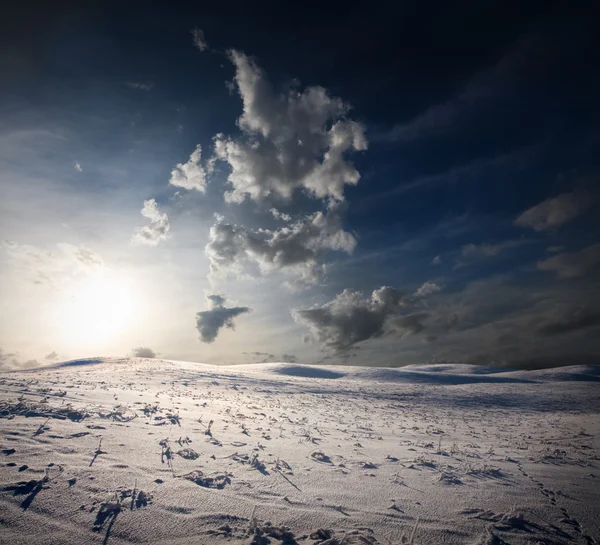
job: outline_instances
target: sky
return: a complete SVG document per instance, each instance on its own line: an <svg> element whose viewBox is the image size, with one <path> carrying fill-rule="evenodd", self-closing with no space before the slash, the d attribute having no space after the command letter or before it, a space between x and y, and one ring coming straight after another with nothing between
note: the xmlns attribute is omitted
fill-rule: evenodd
<svg viewBox="0 0 600 545"><path fill-rule="evenodd" d="M0 39L0 368L13 369L93 356L141 356L224 364L275 361L306 363L391 366L446 361L524 368L600 363L600 48L594 31L599 11L592 2L398 2L367 11L364 5L285 3L167 4L97 2L19 3L4 9Z"/></svg>

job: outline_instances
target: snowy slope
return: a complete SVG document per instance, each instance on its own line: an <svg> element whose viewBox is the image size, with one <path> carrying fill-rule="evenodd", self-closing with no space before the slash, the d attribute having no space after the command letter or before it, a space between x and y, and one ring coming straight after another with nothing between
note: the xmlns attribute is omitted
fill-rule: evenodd
<svg viewBox="0 0 600 545"><path fill-rule="evenodd" d="M447 364L395 369L262 364L227 367L159 360L91 358L33 371L0 374L0 543L73 544L98 543L321 543L325 545L389 543L452 544L600 543L600 417L600 388L598 368L581 366L530 372Z"/></svg>

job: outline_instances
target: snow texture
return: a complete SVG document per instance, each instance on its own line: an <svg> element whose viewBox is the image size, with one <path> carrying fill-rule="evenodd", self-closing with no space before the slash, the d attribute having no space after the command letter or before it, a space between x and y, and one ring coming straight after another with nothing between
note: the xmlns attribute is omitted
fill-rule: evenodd
<svg viewBox="0 0 600 545"><path fill-rule="evenodd" d="M594 544L600 538L600 368L583 365L531 372L452 364L403 367L399 369L307 366L285 363L219 366L141 358L114 359L96 358L51 365L45 369L0 373L0 543L39 544L209 543L350 545L355 544Z"/></svg>

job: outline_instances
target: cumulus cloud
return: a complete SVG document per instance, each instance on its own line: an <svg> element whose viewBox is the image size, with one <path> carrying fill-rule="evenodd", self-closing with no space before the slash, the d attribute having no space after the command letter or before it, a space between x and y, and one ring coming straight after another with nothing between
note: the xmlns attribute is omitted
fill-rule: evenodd
<svg viewBox="0 0 600 545"><path fill-rule="evenodd" d="M169 184L174 186L183 188L187 190L194 190L205 193L206 189L206 173L201 163L201 154L202 148L198 144L186 163L179 163L172 172Z"/></svg>
<svg viewBox="0 0 600 545"><path fill-rule="evenodd" d="M522 227L528 227L533 229L538 232L549 230L558 227L571 221L578 216L583 214L589 210L593 203L591 196L581 192L572 192L570 193L564 193L544 201L526 210L516 218L515 224Z"/></svg>
<svg viewBox="0 0 600 545"><path fill-rule="evenodd" d="M414 296L417 297L425 297L434 293L441 291L441 286L435 282L431 281L426 281L415 291Z"/></svg>
<svg viewBox="0 0 600 545"><path fill-rule="evenodd" d="M155 199L145 200L141 213L145 217L150 220L150 224L137 229L132 238L132 243L137 244L142 244L155 246L167 239L170 226L167 214L160 212Z"/></svg>
<svg viewBox="0 0 600 545"><path fill-rule="evenodd" d="M600 244L595 244L576 252L564 253L559 254L542 261L538 262L537 267L541 270L555 272L559 278L566 279L580 277L584 276L597 269L600 264Z"/></svg>
<svg viewBox="0 0 600 545"><path fill-rule="evenodd" d="M134 357L147 358L155 358L156 354L151 348L147 347L137 347L132 350L133 354Z"/></svg>
<svg viewBox="0 0 600 545"><path fill-rule="evenodd" d="M69 275L86 274L93 274L104 268L103 258L95 252L83 246L77 246L66 243L56 243L56 249L50 250L31 245L16 243L18 242L5 240L0 243L0 248L4 249L14 270L24 278L28 279L37 284L52 284L56 281Z"/></svg>
<svg viewBox="0 0 600 545"><path fill-rule="evenodd" d="M309 328L312 337L325 348L332 349L336 351L344 351L359 343L383 336L390 319L399 312L402 307L410 306L409 301L395 288L384 286L372 292L370 298L365 298L362 293L345 290L330 301L321 306L317 306L307 309L296 309L291 313L295 321Z"/></svg>
<svg viewBox="0 0 600 545"><path fill-rule="evenodd" d="M242 314L250 312L251 309L247 307L224 307L226 299L223 295L207 295L207 299L210 309L196 313L196 326L200 334L201 341L207 343L212 343L216 338L221 328L224 327L234 329L233 319Z"/></svg>
<svg viewBox="0 0 600 545"><path fill-rule="evenodd" d="M205 38L204 31L196 27L191 32L193 40L194 45L202 52L206 51L209 47L207 42Z"/></svg>
<svg viewBox="0 0 600 545"><path fill-rule="evenodd" d="M5 352L1 347L0 349L0 371L10 371L14 370L40 367L41 365L38 361L34 359L25 361L20 361L18 353L9 353Z"/></svg>
<svg viewBox="0 0 600 545"><path fill-rule="evenodd" d="M318 198L330 197L343 201L344 184L357 185L361 175L346 158L351 152L367 149L367 142L362 125L347 118L350 107L340 99L329 95L325 88L314 86L308 87L302 91L295 89L280 93L276 92L264 73L244 52L230 51L230 58L236 69L235 84L243 102L243 113L237 123L243 134L237 139L220 134L215 137L215 156L230 165L231 171L227 179L232 189L225 194L226 201L239 203L248 198L258 201L272 195L289 201L295 190L305 190L308 194Z"/></svg>
<svg viewBox="0 0 600 545"><path fill-rule="evenodd" d="M246 262L256 265L263 274L275 271L288 270L297 272L305 283L315 283L324 272L324 267L318 263L324 250L340 251L351 253L356 245L356 238L350 233L343 230L340 204L333 204L326 213L320 211L275 230L265 229L252 229L228 223L221 217L217 217L217 223L210 228L209 241L204 251L209 260L212 274L241 273Z"/></svg>

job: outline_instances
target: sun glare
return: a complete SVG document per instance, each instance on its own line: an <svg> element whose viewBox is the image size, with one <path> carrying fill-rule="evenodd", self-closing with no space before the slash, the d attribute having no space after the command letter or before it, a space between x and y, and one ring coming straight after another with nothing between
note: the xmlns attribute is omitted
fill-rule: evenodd
<svg viewBox="0 0 600 545"><path fill-rule="evenodd" d="M103 341L108 341L117 336L130 324L133 314L133 302L131 289L125 281L114 274L105 271L87 279L79 284L64 305L61 312L61 320L64 333L70 337L72 341L97 343Z"/></svg>

